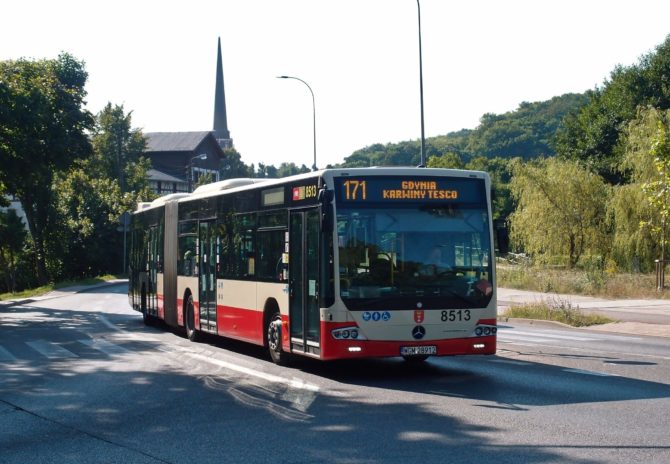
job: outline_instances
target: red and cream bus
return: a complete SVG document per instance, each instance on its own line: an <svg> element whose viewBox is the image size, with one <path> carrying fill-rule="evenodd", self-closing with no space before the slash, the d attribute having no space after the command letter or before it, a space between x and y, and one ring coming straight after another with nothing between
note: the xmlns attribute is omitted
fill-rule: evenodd
<svg viewBox="0 0 670 464"><path fill-rule="evenodd" d="M130 305L143 314L146 323L159 319L169 326L183 328L191 341L206 333L266 346L274 362L283 363L292 354L327 360L350 358L401 356L409 360L424 360L429 356L494 354L496 350L496 316L495 277L489 176L483 172L424 168L354 168L330 169L279 179L231 179L203 186L191 194L172 194L138 205L132 221L129 292Z"/></svg>

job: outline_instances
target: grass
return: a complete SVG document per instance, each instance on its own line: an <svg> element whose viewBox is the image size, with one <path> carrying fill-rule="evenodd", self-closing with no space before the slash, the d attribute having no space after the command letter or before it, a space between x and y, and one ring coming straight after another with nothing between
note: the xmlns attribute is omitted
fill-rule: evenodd
<svg viewBox="0 0 670 464"><path fill-rule="evenodd" d="M97 277L78 280L68 280L49 284L35 288L29 289L14 293L6 293L0 294L0 300L20 299L43 295L52 291L73 286L92 285L124 277L117 275L105 275Z"/></svg>
<svg viewBox="0 0 670 464"><path fill-rule="evenodd" d="M503 316L510 318L519 318L554 321L559 322L575 327L583 327L610 323L615 321L609 318L599 315L583 313L577 305L572 305L569 301L558 298L552 298L551 300L539 303L530 303L510 306Z"/></svg>
<svg viewBox="0 0 670 464"><path fill-rule="evenodd" d="M599 270L591 271L576 269L569 270L556 267L542 266L516 265L498 263L496 268L497 274L497 286L505 288L512 288L550 293L577 294L608 298L631 299L657 298L664 299L670 299L670 291L660 292L656 290L656 277L654 273L649 274L635 273L618 273L614 274ZM670 283L670 279L666 279L666 286Z"/></svg>

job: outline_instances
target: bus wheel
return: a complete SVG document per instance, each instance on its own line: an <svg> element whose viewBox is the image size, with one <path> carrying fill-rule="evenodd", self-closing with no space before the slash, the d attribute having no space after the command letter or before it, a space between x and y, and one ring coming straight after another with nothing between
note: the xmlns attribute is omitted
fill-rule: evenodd
<svg viewBox="0 0 670 464"><path fill-rule="evenodd" d="M148 326L153 326L155 323L155 319L154 317L147 314L146 310L142 312L143 319L143 323Z"/></svg>
<svg viewBox="0 0 670 464"><path fill-rule="evenodd" d="M197 342L199 339L199 333L195 327L194 308L193 297L189 294L186 304L185 325L187 338L193 342Z"/></svg>
<svg viewBox="0 0 670 464"><path fill-rule="evenodd" d="M403 356L403 358L408 364L415 365L420 364L424 362L428 359L429 355L415 355L413 356Z"/></svg>
<svg viewBox="0 0 670 464"><path fill-rule="evenodd" d="M277 312L270 318L267 329L267 335L268 349L273 362L280 365L285 365L287 362L288 354L283 351L282 346L282 323L280 314Z"/></svg>

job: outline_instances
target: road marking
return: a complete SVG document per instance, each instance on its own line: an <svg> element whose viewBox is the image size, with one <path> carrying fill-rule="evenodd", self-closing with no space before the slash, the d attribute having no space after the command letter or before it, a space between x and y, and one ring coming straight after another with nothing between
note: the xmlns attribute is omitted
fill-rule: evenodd
<svg viewBox="0 0 670 464"><path fill-rule="evenodd" d="M519 361L506 359L490 359L489 362L504 364L517 365L527 366L531 364L533 363L531 363L523 361Z"/></svg>
<svg viewBox="0 0 670 464"><path fill-rule="evenodd" d="M304 382L302 379L290 379L259 371L241 366L235 364L194 353L189 353L189 356L196 359L244 374L255 377L274 383L278 383L290 386L290 387L315 392L319 392L319 386Z"/></svg>
<svg viewBox="0 0 670 464"><path fill-rule="evenodd" d="M99 320L106 326L111 329L118 332L126 332L109 321L106 317L102 315L98 315Z"/></svg>
<svg viewBox="0 0 670 464"><path fill-rule="evenodd" d="M26 344L44 356L50 359L73 358L78 358L79 356L66 349L55 343L43 340L27 341Z"/></svg>
<svg viewBox="0 0 670 464"><path fill-rule="evenodd" d="M572 368L564 368L563 371L566 372L592 376L611 377L618 377L618 375L609 373L592 371L578 369Z"/></svg>
<svg viewBox="0 0 670 464"><path fill-rule="evenodd" d="M0 362L13 362L17 361L16 357L15 357L7 350L4 347L0 346Z"/></svg>
<svg viewBox="0 0 670 464"><path fill-rule="evenodd" d="M103 339L85 339L83 340L78 340L78 342L111 356L130 353L130 351L120 346L107 341Z"/></svg>
<svg viewBox="0 0 670 464"><path fill-rule="evenodd" d="M513 330L508 332L506 329L505 331L498 331L498 337L501 338L524 339L530 338L531 339L552 339L561 340L584 341L594 341L600 339L588 336L572 335L564 335L548 332L530 332Z"/></svg>

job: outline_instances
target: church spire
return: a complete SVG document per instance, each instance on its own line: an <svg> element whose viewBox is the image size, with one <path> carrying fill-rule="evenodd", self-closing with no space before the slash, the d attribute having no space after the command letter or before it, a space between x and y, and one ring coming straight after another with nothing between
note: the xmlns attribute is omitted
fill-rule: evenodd
<svg viewBox="0 0 670 464"><path fill-rule="evenodd" d="M227 121L223 74L221 45L221 41L219 36L218 43L217 68L216 73L215 101L213 131L215 137L222 148L228 148L232 147L232 141L228 128Z"/></svg>

